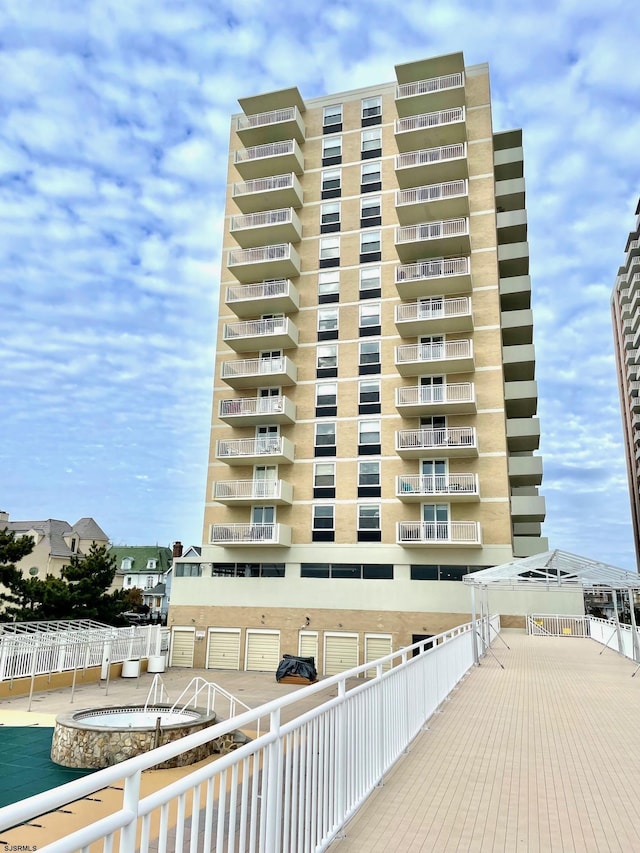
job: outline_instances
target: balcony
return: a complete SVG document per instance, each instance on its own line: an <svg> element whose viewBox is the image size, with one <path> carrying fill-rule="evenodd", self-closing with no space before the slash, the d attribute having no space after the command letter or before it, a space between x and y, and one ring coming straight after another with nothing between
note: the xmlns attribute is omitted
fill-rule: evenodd
<svg viewBox="0 0 640 853"><path fill-rule="evenodd" d="M446 255L468 255L470 251L469 224L467 217L400 227L395 230L395 246L399 258L403 263L412 262L431 256Z"/></svg>
<svg viewBox="0 0 640 853"><path fill-rule="evenodd" d="M252 388L266 385L277 386L288 386L295 385L297 381L297 367L288 357L278 356L269 358L255 358L236 361L226 361L221 364L221 379L235 389Z"/></svg>
<svg viewBox="0 0 640 853"><path fill-rule="evenodd" d="M496 189L496 204L499 212L524 209L525 207L525 182L524 178L516 178L508 180L498 180L495 185Z"/></svg>
<svg viewBox="0 0 640 853"><path fill-rule="evenodd" d="M413 151L420 148L422 143L427 141L434 147L450 145L456 143L466 142L465 108L462 106L433 112L396 119L395 124L395 133L398 150L403 153Z"/></svg>
<svg viewBox="0 0 640 853"><path fill-rule="evenodd" d="M505 405L507 418L524 418L531 417L536 414L537 408L537 383L534 381L509 381L505 383Z"/></svg>
<svg viewBox="0 0 640 853"><path fill-rule="evenodd" d="M446 415L463 414L475 414L477 410L474 383L449 383L444 385L430 385L404 386L395 389L396 407L401 416L406 417L440 414Z"/></svg>
<svg viewBox="0 0 640 853"><path fill-rule="evenodd" d="M300 220L297 214L293 208L278 209L231 217L230 233L242 248L260 247L267 244L288 243L296 243L300 241L302 232Z"/></svg>
<svg viewBox="0 0 640 853"><path fill-rule="evenodd" d="M478 457L476 431L474 427L425 428L396 431L396 452L403 458L408 459L454 457Z"/></svg>
<svg viewBox="0 0 640 853"><path fill-rule="evenodd" d="M531 304L531 284L529 275L501 278L499 281L500 300L502 309L506 311L528 309Z"/></svg>
<svg viewBox="0 0 640 853"><path fill-rule="evenodd" d="M407 547L440 546L471 547L481 547L481 531L479 522L467 521L431 522L409 521L402 521L397 523L397 544Z"/></svg>
<svg viewBox="0 0 640 853"><path fill-rule="evenodd" d="M289 279L283 279L243 285L231 285L226 288L225 304L239 317L251 318L257 315L272 313L296 313L299 309L300 298L298 292Z"/></svg>
<svg viewBox="0 0 640 853"><path fill-rule="evenodd" d="M223 324L223 341L236 352L251 352L262 349L290 349L298 346L298 329L289 318L283 317L279 318L254 320Z"/></svg>
<svg viewBox="0 0 640 853"><path fill-rule="evenodd" d="M274 174L293 173L300 175L304 169L303 153L296 139L291 139L284 141L264 144L238 150L234 153L234 163L238 172L245 181L269 176Z"/></svg>
<svg viewBox="0 0 640 853"><path fill-rule="evenodd" d="M529 274L529 249L527 241L518 243L511 243L498 246L498 253L499 273L501 278L513 276L525 276Z"/></svg>
<svg viewBox="0 0 640 853"><path fill-rule="evenodd" d="M212 524L210 530L210 543L227 547L256 545L262 547L276 546L287 547L291 545L291 529L289 525L275 524L234 523L236 524Z"/></svg>
<svg viewBox="0 0 640 853"><path fill-rule="evenodd" d="M525 210L520 209L518 210L499 212L497 214L497 232L499 244L506 244L520 242L525 242L527 239L527 215Z"/></svg>
<svg viewBox="0 0 640 853"><path fill-rule="evenodd" d="M401 225L408 225L415 224L440 217L463 217L469 215L468 181L464 179L400 190L396 191L396 208L398 219Z"/></svg>
<svg viewBox="0 0 640 853"><path fill-rule="evenodd" d="M399 334L403 337L413 337L435 333L443 333L469 331L473 330L473 322L471 298L467 297L458 297L450 299L439 300L435 302L421 301L402 303L395 307L395 323Z"/></svg>
<svg viewBox="0 0 640 853"><path fill-rule="evenodd" d="M291 505L293 500L293 487L291 483L279 479L267 480L251 479L253 480L241 480L219 481L214 484L214 500L225 505L249 505L266 501L274 505Z"/></svg>
<svg viewBox="0 0 640 853"><path fill-rule="evenodd" d="M279 395L277 396L224 399L219 402L218 417L229 425L241 427L261 424L262 425L290 424L295 422L296 412L295 404L286 396Z"/></svg>
<svg viewBox="0 0 640 853"><path fill-rule="evenodd" d="M305 128L300 110L295 105L282 108L250 115L238 116L236 122L236 131L243 144L249 146L257 146L272 142L277 142L294 139L301 144L305 138Z"/></svg>
<svg viewBox="0 0 640 853"><path fill-rule="evenodd" d="M245 214L291 207L299 209L302 205L303 192L297 176L294 172L290 173L234 183L232 189L232 196L241 212Z"/></svg>
<svg viewBox="0 0 640 853"><path fill-rule="evenodd" d="M300 257L295 248L289 243L246 249L230 250L228 254L228 269L241 283L249 283L265 279L284 279L300 276Z"/></svg>
<svg viewBox="0 0 640 853"><path fill-rule="evenodd" d="M507 346L522 344L531 344L533 339L533 312L529 309L501 311L501 324L503 344Z"/></svg>
<svg viewBox="0 0 640 853"><path fill-rule="evenodd" d="M533 344L523 344L525 345L507 346L503 347L503 360L504 376L506 381L510 381L533 380L535 375L535 349Z"/></svg>
<svg viewBox="0 0 640 853"><path fill-rule="evenodd" d="M511 512L512 520L519 522L540 522L544 521L546 514L546 507L544 497L537 495L528 495L524 496L511 496Z"/></svg>
<svg viewBox="0 0 640 853"><path fill-rule="evenodd" d="M479 482L477 474L467 473L455 474L430 475L401 475L396 478L396 497L405 502L421 502L427 499L444 499L448 502L479 501Z"/></svg>
<svg viewBox="0 0 640 853"><path fill-rule="evenodd" d="M460 340L450 340L434 343L424 343L412 345L395 346L395 364L398 371L402 376L409 377L437 373L456 373L474 371L474 365L473 342L467 338Z"/></svg>
<svg viewBox="0 0 640 853"><path fill-rule="evenodd" d="M506 421L507 433L507 445L510 452L517 452L530 451L538 449L540 441L540 424L538 419L533 417L527 418L510 418Z"/></svg>
<svg viewBox="0 0 640 853"><path fill-rule="evenodd" d="M523 150L521 146L517 146L506 149L494 150L494 173L496 181L500 181L521 178L523 177Z"/></svg>
<svg viewBox="0 0 640 853"><path fill-rule="evenodd" d="M416 263L399 265L395 269L395 281L399 296L403 299L431 296L435 294L440 295L456 294L471 291L470 259L466 257L421 261Z"/></svg>
<svg viewBox="0 0 640 853"><path fill-rule="evenodd" d="M465 102L464 73L455 73L425 80L403 83L396 87L396 106L399 117L413 116L424 112L464 106Z"/></svg>
<svg viewBox="0 0 640 853"><path fill-rule="evenodd" d="M468 178L468 166L466 142L408 152L395 155L395 170L399 187L404 189L428 184L440 181L444 182Z"/></svg>
<svg viewBox="0 0 640 853"><path fill-rule="evenodd" d="M542 481L543 471L543 466L542 457L538 456L528 455L526 456L511 456L508 460L508 473L510 484L515 487L526 486L540 486Z"/></svg>
<svg viewBox="0 0 640 853"><path fill-rule="evenodd" d="M292 463L294 458L294 443L288 439L280 436L270 435L264 435L257 438L235 439L221 439L216 442L216 457L230 465L262 464L266 462L285 464Z"/></svg>

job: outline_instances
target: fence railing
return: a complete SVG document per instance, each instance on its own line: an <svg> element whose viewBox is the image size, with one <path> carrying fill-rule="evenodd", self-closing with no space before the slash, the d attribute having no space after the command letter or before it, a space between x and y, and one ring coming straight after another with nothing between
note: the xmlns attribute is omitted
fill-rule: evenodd
<svg viewBox="0 0 640 853"><path fill-rule="evenodd" d="M474 427L450 427L448 428L424 428L412 430L401 430L396 432L396 450L443 448L476 447L476 431Z"/></svg>
<svg viewBox="0 0 640 853"><path fill-rule="evenodd" d="M396 405L400 406L405 405L432 404L441 403L472 403L475 399L475 392L474 383L449 383L444 385L431 385L403 386L396 389Z"/></svg>
<svg viewBox="0 0 640 853"><path fill-rule="evenodd" d="M466 195L468 191L466 179L453 181L396 191L396 206L411 205L440 200Z"/></svg>
<svg viewBox="0 0 640 853"><path fill-rule="evenodd" d="M428 544L481 544L481 530L479 522L471 521L448 521L444 522L428 521L406 521L397 523L397 544L423 543Z"/></svg>
<svg viewBox="0 0 640 853"><path fill-rule="evenodd" d="M418 280L451 276L466 275L469 273L469 258L465 257L459 258L450 258L442 260L433 260L401 265L397 266L395 270L395 278L396 284L406 281Z"/></svg>
<svg viewBox="0 0 640 853"><path fill-rule="evenodd" d="M429 301L422 301L401 303L395 307L395 322L403 322L421 320L428 320L471 315L471 299L467 297L456 297L448 299L440 299Z"/></svg>
<svg viewBox="0 0 640 853"><path fill-rule="evenodd" d="M395 346L395 363L399 365L409 363L459 359L472 357L473 353L472 341L468 339L459 339L428 343Z"/></svg>
<svg viewBox="0 0 640 853"><path fill-rule="evenodd" d="M120 853L155 850L159 833L160 850L173 849L188 853L237 850L305 853L324 851L383 778L425 724L474 663L473 627L470 623L324 680L209 728L73 782L0 809L0 830L32 821L39 816L124 781L121 805L114 812L77 830L46 848L53 853L70 853L101 841L103 850L113 850L118 836ZM140 797L141 772L232 731L251 727L259 718L269 718L269 732L174 781L170 785L147 796ZM284 724L282 710L330 688L336 697ZM375 678L360 681L367 670L375 670ZM172 822L175 826L175 839L167 839Z"/></svg>
<svg viewBox="0 0 640 853"><path fill-rule="evenodd" d="M465 235L469 233L468 220L464 218L461 218L400 227L395 230L395 243L400 244L409 242L426 241L434 239L451 237Z"/></svg>
<svg viewBox="0 0 640 853"><path fill-rule="evenodd" d="M234 160L235 164L293 153L295 144L294 140L287 140L287 141L268 143L237 150L234 155Z"/></svg>
<svg viewBox="0 0 640 853"><path fill-rule="evenodd" d="M444 494L479 495L478 475L471 473L455 474L407 475L401 475L396 478L396 494L400 497L406 497L416 495L422 496Z"/></svg>
<svg viewBox="0 0 640 853"><path fill-rule="evenodd" d="M464 107L457 107L448 109L404 118L395 119L395 134L426 129L443 125L465 121L465 111Z"/></svg>
<svg viewBox="0 0 640 853"><path fill-rule="evenodd" d="M419 81L411 82L398 85L396 89L396 97L397 99L431 93L459 87L464 85L464 75L460 72Z"/></svg>
<svg viewBox="0 0 640 853"><path fill-rule="evenodd" d="M398 154L395 160L395 168L398 169L427 165L434 163L464 158L466 157L466 143L456 143L454 144Z"/></svg>
<svg viewBox="0 0 640 853"><path fill-rule="evenodd" d="M249 115L238 116L237 121L237 129L242 130L259 127L271 124L294 120L298 112L297 107L288 107L271 111Z"/></svg>
<svg viewBox="0 0 640 853"><path fill-rule="evenodd" d="M556 636L589 637L599 643L636 662L640 661L640 628L636 627L635 632L631 625L610 620L589 616L542 615L534 614L527 617L527 633L536 636Z"/></svg>

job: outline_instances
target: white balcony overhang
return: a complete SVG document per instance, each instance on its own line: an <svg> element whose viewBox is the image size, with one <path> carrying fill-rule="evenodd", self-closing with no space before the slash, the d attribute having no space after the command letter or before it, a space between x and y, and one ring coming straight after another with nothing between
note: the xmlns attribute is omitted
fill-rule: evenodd
<svg viewBox="0 0 640 853"><path fill-rule="evenodd" d="M514 521L523 522L540 522L544 521L546 514L546 508L544 496L525 495L527 496L511 496L511 516Z"/></svg>
<svg viewBox="0 0 640 853"><path fill-rule="evenodd" d="M232 187L232 196L239 209L245 214L291 207L299 209L302 205L303 192L300 182L296 174L292 173L265 177L247 181L235 182Z"/></svg>
<svg viewBox="0 0 640 853"><path fill-rule="evenodd" d="M535 348L533 344L522 344L524 345L506 346L503 347L503 362L504 376L506 381L512 381L533 380L535 373Z"/></svg>
<svg viewBox="0 0 640 853"><path fill-rule="evenodd" d="M464 179L399 190L395 192L396 211L400 225L410 225L441 218L447 218L464 217L469 215L468 182Z"/></svg>
<svg viewBox="0 0 640 853"><path fill-rule="evenodd" d="M291 319L286 317L268 319L254 320L223 324L223 341L236 352L250 352L265 348L274 349L288 349L298 347L298 329Z"/></svg>
<svg viewBox="0 0 640 853"><path fill-rule="evenodd" d="M441 499L450 502L479 501L479 480L477 475L472 473L449 473L451 474L421 475L401 475L396 478L396 495L402 502L423 502L430 499Z"/></svg>
<svg viewBox="0 0 640 853"><path fill-rule="evenodd" d="M266 524L241 523L228 524L211 524L210 533L210 543L227 547L242 546L250 546L271 547L275 546L288 547L291 543L291 527L280 523Z"/></svg>
<svg viewBox="0 0 640 853"><path fill-rule="evenodd" d="M398 256L403 263L414 262L425 257L443 255L468 255L470 251L469 223L467 218L458 218L398 227L395 231L395 246Z"/></svg>
<svg viewBox="0 0 640 853"><path fill-rule="evenodd" d="M424 260L414 263L398 265L395 269L395 282L398 293L402 299L406 299L436 295L447 295L470 292L471 284L470 261L469 257Z"/></svg>
<svg viewBox="0 0 640 853"><path fill-rule="evenodd" d="M217 481L214 485L214 500L225 505L251 505L266 501L274 505L291 505L293 500L293 485L287 481L276 479L271 480L257 479L251 480L225 480Z"/></svg>
<svg viewBox="0 0 640 853"><path fill-rule="evenodd" d="M444 547L449 546L479 548L482 544L480 522L469 521L430 522L412 521L402 521L397 523L397 544L407 547L416 547L433 546Z"/></svg>
<svg viewBox="0 0 640 853"><path fill-rule="evenodd" d="M265 435L257 438L235 439L221 439L216 442L216 457L230 465L262 464L267 460L270 462L286 464L294 461L294 445L292 441L282 436Z"/></svg>
<svg viewBox="0 0 640 853"><path fill-rule="evenodd" d="M467 148L465 141L449 145L410 151L396 155L395 160L396 177L400 188L404 189L442 181L443 182L468 178Z"/></svg>
<svg viewBox="0 0 640 853"><path fill-rule="evenodd" d="M304 123L300 109L296 106L286 106L280 108L258 113L238 116L236 122L236 131L243 144L250 147L267 143L295 139L301 144L305 138L305 130Z"/></svg>
<svg viewBox="0 0 640 853"><path fill-rule="evenodd" d="M288 386L295 385L297 381L297 367L287 356L277 356L266 358L256 358L223 362L221 366L221 379L231 387L238 389L247 388L254 388L266 385L273 385Z"/></svg>
<svg viewBox="0 0 640 853"><path fill-rule="evenodd" d="M294 173L300 176L304 169L304 160L302 151L296 139L290 139L285 141L273 142L237 150L234 155L234 163L238 172L244 180L250 180L275 174Z"/></svg>
<svg viewBox="0 0 640 853"><path fill-rule="evenodd" d="M508 472L510 484L517 487L524 486L539 486L542 481L543 470L542 457L530 455L531 456L511 456L508 460Z"/></svg>
<svg viewBox="0 0 640 853"><path fill-rule="evenodd" d="M247 249L229 250L227 268L241 283L249 283L266 279L286 279L300 276L300 258L298 253L291 243L273 245Z"/></svg>
<svg viewBox="0 0 640 853"><path fill-rule="evenodd" d="M400 335L404 337L414 337L425 334L471 331L473 327L472 305L470 297L457 297L434 302L428 301L403 302L395 307L395 324Z"/></svg>
<svg viewBox="0 0 640 853"><path fill-rule="evenodd" d="M300 302L299 292L289 279L278 279L243 285L229 285L226 290L225 297L225 303L238 317L251 318L262 314L273 313L279 313L290 314L298 311Z"/></svg>
<svg viewBox="0 0 640 853"><path fill-rule="evenodd" d="M423 144L427 142L429 147L445 146L455 143L465 142L467 137L464 105L447 109L399 118L395 122L395 136L399 152L408 152L427 146Z"/></svg>
<svg viewBox="0 0 640 853"><path fill-rule="evenodd" d="M534 381L507 381L505 384L505 405L507 418L524 418L531 417L536 414L537 408L537 383Z"/></svg>
<svg viewBox="0 0 640 853"><path fill-rule="evenodd" d="M538 449L540 441L540 424L538 418L532 417L515 417L507 419L506 423L507 431L507 444L509 451L514 452L530 451Z"/></svg>
<svg viewBox="0 0 640 853"><path fill-rule="evenodd" d="M275 210L270 210L236 216L231 217L230 233L242 248L250 248L263 246L267 244L290 243L297 243L301 240L302 229L299 217L292 207Z"/></svg>
<svg viewBox="0 0 640 853"><path fill-rule="evenodd" d="M402 376L410 377L436 373L458 373L474 371L474 362L473 343L469 338L460 340L451 340L435 343L427 343L395 346L395 364L398 371Z"/></svg>
<svg viewBox="0 0 640 853"><path fill-rule="evenodd" d="M428 79L398 84L396 88L396 107L399 116L409 116L431 111L464 106L465 102L464 73L458 72Z"/></svg>
<svg viewBox="0 0 640 853"><path fill-rule="evenodd" d="M283 395L275 396L225 399L219 401L218 415L221 420L230 425L240 426L290 424L295 422L296 414L296 406L289 398Z"/></svg>
<svg viewBox="0 0 640 853"><path fill-rule="evenodd" d="M440 386L425 385L411 386L403 386L396 389L396 407L399 413L404 417L438 414L475 414L477 410L474 383L450 383Z"/></svg>
<svg viewBox="0 0 640 853"><path fill-rule="evenodd" d="M396 431L396 451L401 458L410 459L450 457L478 457L478 450L476 432L475 427L456 427L426 428Z"/></svg>

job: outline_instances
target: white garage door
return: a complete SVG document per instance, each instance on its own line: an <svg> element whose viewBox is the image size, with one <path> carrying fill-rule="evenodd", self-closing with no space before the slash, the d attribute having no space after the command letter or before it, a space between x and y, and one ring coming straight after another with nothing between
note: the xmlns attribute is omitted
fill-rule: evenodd
<svg viewBox="0 0 640 853"><path fill-rule="evenodd" d="M212 669L239 670L240 654L240 629L223 630L221 629L209 629L208 638L207 668Z"/></svg>
<svg viewBox="0 0 640 853"><path fill-rule="evenodd" d="M392 652L392 639L391 635L365 635L365 663L369 663L387 655ZM373 677L377 674L375 668L365 672L367 677ZM387 661L382 667L383 671L387 671L391 665L391 661Z"/></svg>
<svg viewBox="0 0 640 853"><path fill-rule="evenodd" d="M301 657L313 657L317 667L318 643L318 632L300 631L299 636L299 646L298 655Z"/></svg>
<svg viewBox="0 0 640 853"><path fill-rule="evenodd" d="M245 670L250 671L263 671L275 673L280 662L280 631L247 630Z"/></svg>
<svg viewBox="0 0 640 853"><path fill-rule="evenodd" d="M195 630L174 628L172 632L171 652L170 665L175 666L193 667L194 650L195 640Z"/></svg>
<svg viewBox="0 0 640 853"><path fill-rule="evenodd" d="M324 638L324 675L333 675L354 667L358 665L358 634L335 634L325 633Z"/></svg>

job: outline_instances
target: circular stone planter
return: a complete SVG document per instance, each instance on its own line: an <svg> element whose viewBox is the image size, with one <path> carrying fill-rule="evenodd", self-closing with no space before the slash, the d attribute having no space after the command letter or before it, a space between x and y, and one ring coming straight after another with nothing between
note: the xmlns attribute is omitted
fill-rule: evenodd
<svg viewBox="0 0 640 853"><path fill-rule="evenodd" d="M207 714L204 709L185 709L173 711L172 706L156 704L152 706L128 706L96 708L62 714L57 717L52 743L51 758L55 763L71 768L96 769L107 767L213 725L216 721L215 713ZM210 741L158 765L159 769L189 765L216 753L225 752L237 745L231 733Z"/></svg>

